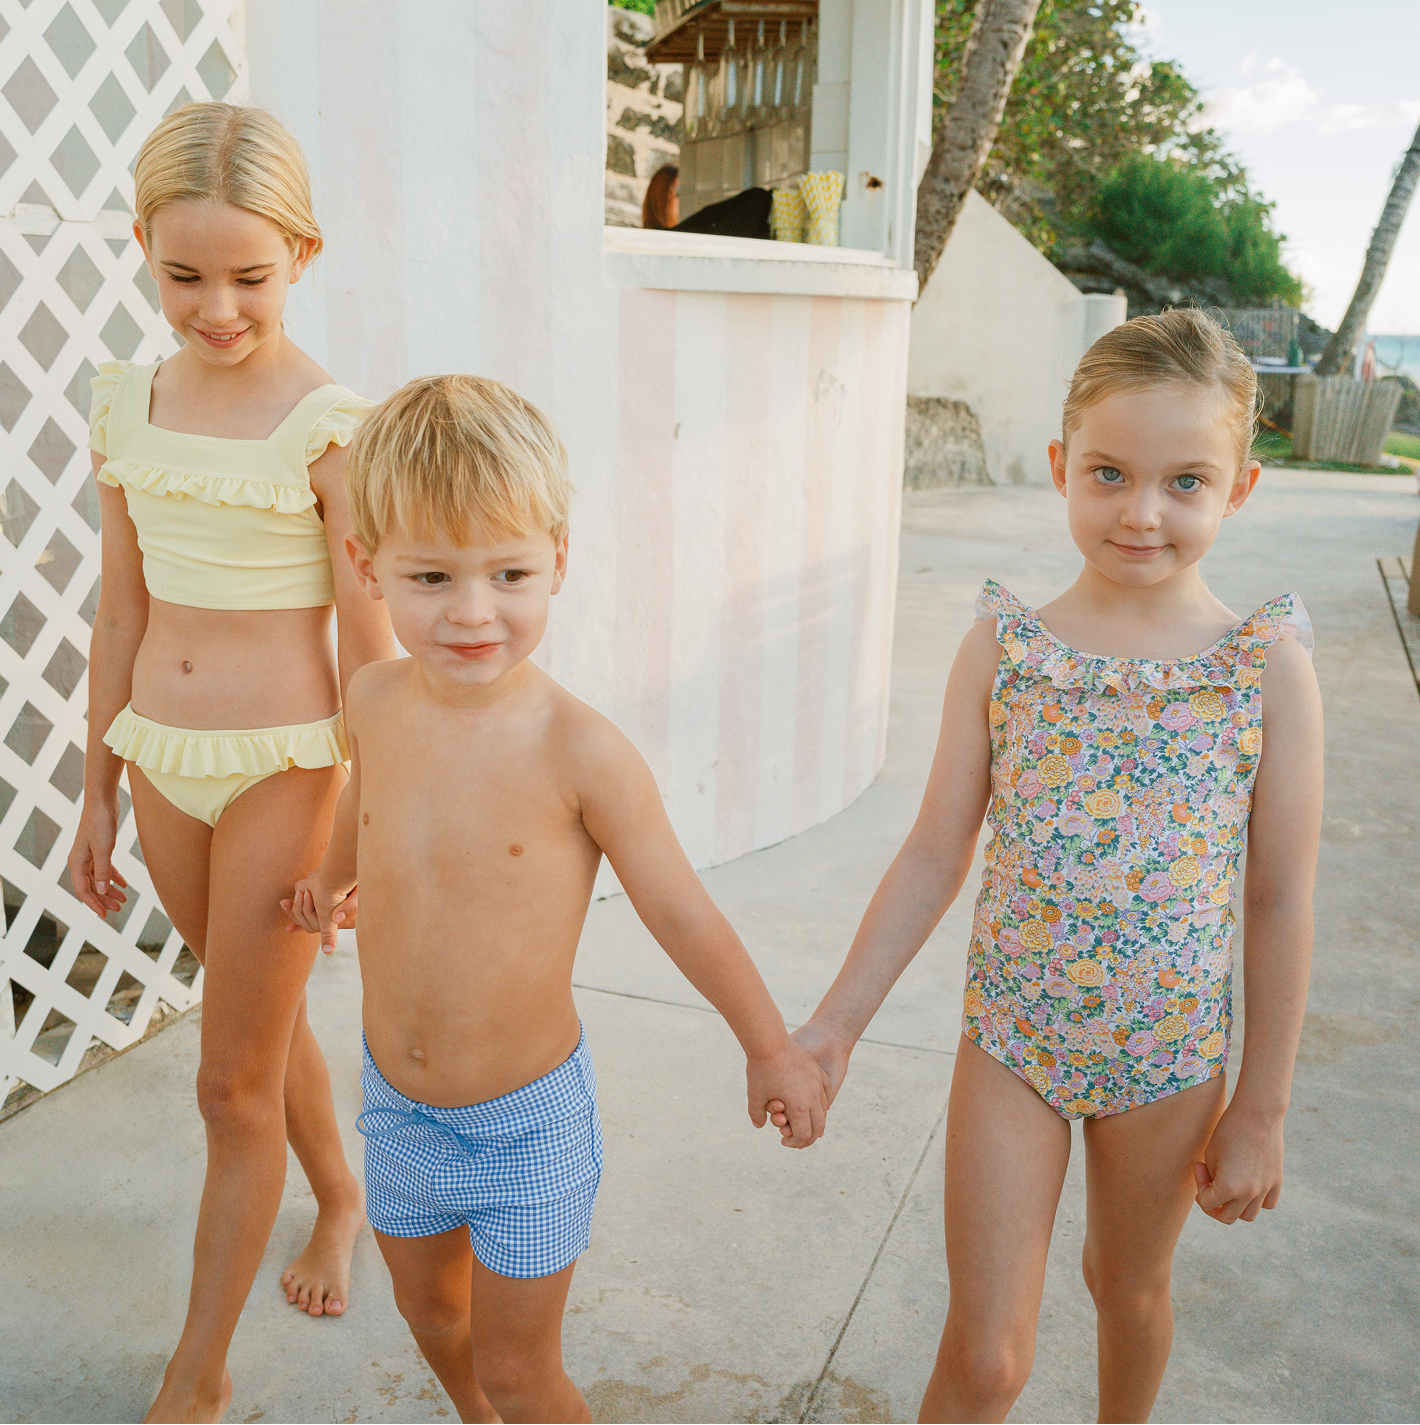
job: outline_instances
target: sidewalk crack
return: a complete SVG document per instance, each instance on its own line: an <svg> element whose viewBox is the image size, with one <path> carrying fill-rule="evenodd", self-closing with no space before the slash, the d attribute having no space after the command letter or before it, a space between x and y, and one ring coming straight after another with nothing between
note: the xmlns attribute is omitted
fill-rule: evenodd
<svg viewBox="0 0 1420 1425"><path fill-rule="evenodd" d="M945 1121L949 1100L944 1103L909 1179L851 1306L816 1381L809 1394L804 1408L798 1418L801 1425L812 1417L833 1363L894 1229L906 1205L921 1169Z"/></svg>

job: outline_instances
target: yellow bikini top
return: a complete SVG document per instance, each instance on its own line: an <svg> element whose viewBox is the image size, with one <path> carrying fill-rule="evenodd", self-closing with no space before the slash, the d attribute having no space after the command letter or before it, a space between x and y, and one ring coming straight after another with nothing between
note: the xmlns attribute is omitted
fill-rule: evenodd
<svg viewBox="0 0 1420 1425"><path fill-rule="evenodd" d="M118 361L102 365L92 383L91 448L107 457L98 479L123 489L142 553L145 584L155 599L198 608L258 610L320 607L334 602L334 587L326 537L306 468L332 444L346 445L370 403L338 385L325 385L305 395L266 440L240 440L181 433L152 426L148 420L152 381L160 362L141 366Z"/></svg>

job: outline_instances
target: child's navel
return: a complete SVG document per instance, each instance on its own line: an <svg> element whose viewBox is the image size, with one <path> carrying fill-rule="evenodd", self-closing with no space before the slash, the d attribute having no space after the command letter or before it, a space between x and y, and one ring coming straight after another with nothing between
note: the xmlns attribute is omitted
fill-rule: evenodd
<svg viewBox="0 0 1420 1425"><path fill-rule="evenodd" d="M367 825L369 824L369 812L363 813L362 824Z"/></svg>
<svg viewBox="0 0 1420 1425"><path fill-rule="evenodd" d="M523 854L523 847L519 844L514 843L509 846L509 854L516 857Z"/></svg>

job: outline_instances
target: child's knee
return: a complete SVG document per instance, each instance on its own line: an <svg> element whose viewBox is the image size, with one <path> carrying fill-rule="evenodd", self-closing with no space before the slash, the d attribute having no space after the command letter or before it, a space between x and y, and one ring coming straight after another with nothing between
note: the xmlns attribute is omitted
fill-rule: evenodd
<svg viewBox="0 0 1420 1425"><path fill-rule="evenodd" d="M476 1344L474 1352L475 1373L481 1388L500 1413L516 1413L516 1403L526 1398L539 1399L554 1389L564 1376L560 1353L512 1349L485 1344Z"/></svg>
<svg viewBox="0 0 1420 1425"><path fill-rule="evenodd" d="M948 1343L949 1367L958 1391L983 1404L1004 1401L1007 1407L1018 1397L1028 1381L1033 1363L1034 1343L1031 1339L1013 1340L1006 1332L995 1335L957 1339Z"/></svg>
<svg viewBox="0 0 1420 1425"><path fill-rule="evenodd" d="M1146 1322L1171 1309L1170 1276L1167 1270L1141 1274L1134 1271L1124 1272L1107 1268L1086 1253L1082 1260L1082 1275L1098 1312L1116 1320Z"/></svg>
<svg viewBox="0 0 1420 1425"><path fill-rule="evenodd" d="M468 1333L470 1328L470 1307L467 1295L446 1294L424 1290L401 1289L396 1282L395 1293L396 1306L412 1333L418 1338L433 1338Z"/></svg>
<svg viewBox="0 0 1420 1425"><path fill-rule="evenodd" d="M257 1132L276 1121L284 1134L284 1103L280 1085L269 1081L267 1074L245 1072L237 1065L204 1062L199 1067L196 1086L198 1107L205 1124L212 1129L240 1132Z"/></svg>

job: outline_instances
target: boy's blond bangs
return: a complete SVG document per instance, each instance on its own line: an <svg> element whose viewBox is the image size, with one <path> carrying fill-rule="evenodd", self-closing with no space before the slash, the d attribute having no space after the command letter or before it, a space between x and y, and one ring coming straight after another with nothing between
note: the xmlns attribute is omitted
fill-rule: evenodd
<svg viewBox="0 0 1420 1425"><path fill-rule="evenodd" d="M549 418L503 383L465 375L420 378L406 385L376 408L362 422L352 442L345 474L354 533L371 554L393 528L416 536L443 533L465 548L481 535L547 533L559 541L567 531L571 492L566 450Z"/></svg>
<svg viewBox="0 0 1420 1425"><path fill-rule="evenodd" d="M1238 450L1240 463L1248 458L1260 405L1257 375L1233 336L1219 323L1198 308L1178 308L1129 320L1099 338L1077 364L1063 408L1062 436L1066 445L1090 407L1116 394L1164 385L1217 390L1223 409L1222 420L1228 426Z"/></svg>

